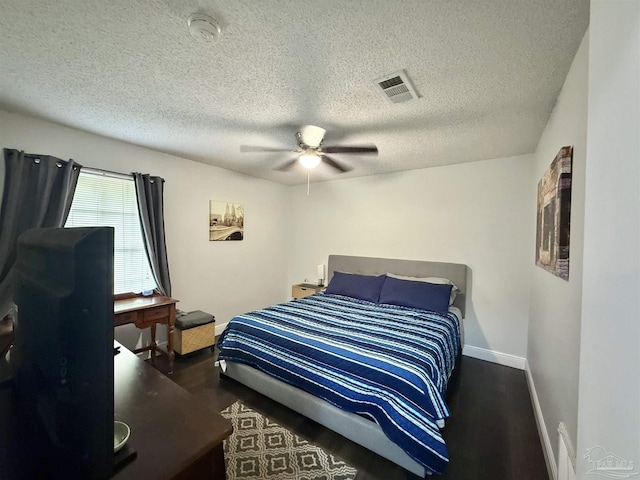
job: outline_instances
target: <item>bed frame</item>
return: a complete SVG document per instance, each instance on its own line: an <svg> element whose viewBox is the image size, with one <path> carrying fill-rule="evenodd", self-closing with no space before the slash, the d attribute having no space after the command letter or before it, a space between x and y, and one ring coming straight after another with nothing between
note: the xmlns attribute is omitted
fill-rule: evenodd
<svg viewBox="0 0 640 480"><path fill-rule="evenodd" d="M226 361L226 370L223 374L253 389L357 443L413 473L421 477L428 474L424 467L411 458L399 447L388 439L376 423L360 416L342 410L302 390L275 379L247 365ZM332 278L334 271L372 275L391 273L408 276L421 277L441 277L451 279L461 291L457 296L453 306L459 307L464 317L467 283L467 266L460 264L335 255L330 255L328 265L328 281Z"/></svg>

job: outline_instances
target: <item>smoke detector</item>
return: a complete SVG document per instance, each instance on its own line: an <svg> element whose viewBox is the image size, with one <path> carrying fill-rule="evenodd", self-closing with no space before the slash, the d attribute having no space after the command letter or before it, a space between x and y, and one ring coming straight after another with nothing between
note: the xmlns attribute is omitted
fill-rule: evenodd
<svg viewBox="0 0 640 480"><path fill-rule="evenodd" d="M375 80L374 82L383 95L392 103L400 103L420 98L408 77L407 74L403 69Z"/></svg>
<svg viewBox="0 0 640 480"><path fill-rule="evenodd" d="M217 43L220 37L221 31L219 24L212 18L204 14L192 14L188 19L188 24L190 33L193 38L202 43L208 43L213 44Z"/></svg>

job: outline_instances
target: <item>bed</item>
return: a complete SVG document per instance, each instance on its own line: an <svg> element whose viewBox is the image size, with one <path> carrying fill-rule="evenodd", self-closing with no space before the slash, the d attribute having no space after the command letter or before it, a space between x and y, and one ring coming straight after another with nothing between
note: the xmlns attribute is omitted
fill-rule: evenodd
<svg viewBox="0 0 640 480"><path fill-rule="evenodd" d="M341 272L371 276L393 274L410 277L439 277L451 280L459 289L452 306L455 314L448 311L439 313L398 305L389 305L332 293L320 294L235 317L219 339L220 359L224 374L281 403L420 476L443 472L448 462L448 452L438 429L449 414L444 398L447 387L461 349L462 318L465 311L467 266L458 264L331 255L328 264L330 287L346 276ZM336 271L336 282L330 283Z"/></svg>

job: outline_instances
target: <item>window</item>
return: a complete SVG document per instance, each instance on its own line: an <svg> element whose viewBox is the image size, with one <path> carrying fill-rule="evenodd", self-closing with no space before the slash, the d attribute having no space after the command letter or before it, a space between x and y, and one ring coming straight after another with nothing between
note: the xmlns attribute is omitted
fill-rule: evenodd
<svg viewBox="0 0 640 480"><path fill-rule="evenodd" d="M114 227L114 293L140 292L157 288L147 257L137 207L134 179L123 176L100 174L81 170L66 227L78 227L109 226Z"/></svg>

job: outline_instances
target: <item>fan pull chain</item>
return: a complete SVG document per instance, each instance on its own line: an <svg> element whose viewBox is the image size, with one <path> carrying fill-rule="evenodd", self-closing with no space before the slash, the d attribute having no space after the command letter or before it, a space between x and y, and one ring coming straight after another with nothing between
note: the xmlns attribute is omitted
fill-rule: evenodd
<svg viewBox="0 0 640 480"><path fill-rule="evenodd" d="M307 196L310 196L310 171L311 170L307 169Z"/></svg>

